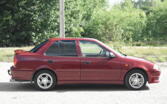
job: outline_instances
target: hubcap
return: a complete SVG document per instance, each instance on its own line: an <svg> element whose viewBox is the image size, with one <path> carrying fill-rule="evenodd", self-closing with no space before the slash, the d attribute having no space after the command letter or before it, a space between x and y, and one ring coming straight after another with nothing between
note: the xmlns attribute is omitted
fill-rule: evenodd
<svg viewBox="0 0 167 104"><path fill-rule="evenodd" d="M53 79L51 75L47 73L44 73L40 74L37 78L37 83L39 87L43 89L47 89L51 87L53 83Z"/></svg>
<svg viewBox="0 0 167 104"><path fill-rule="evenodd" d="M145 80L143 75L139 73L134 73L130 76L129 81L129 85L130 83L131 87L136 88L141 88L144 84Z"/></svg>

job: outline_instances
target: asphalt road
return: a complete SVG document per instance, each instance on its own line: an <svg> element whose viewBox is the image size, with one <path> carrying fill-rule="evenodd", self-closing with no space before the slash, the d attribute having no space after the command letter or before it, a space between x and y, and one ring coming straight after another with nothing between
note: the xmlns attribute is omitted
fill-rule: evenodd
<svg viewBox="0 0 167 104"><path fill-rule="evenodd" d="M9 63L0 63L0 100L1 104L53 104L167 104L167 65L161 65L161 70L162 72L160 80L160 83L156 84L150 84L145 87L144 90L138 91L131 91L120 85L65 85L56 87L53 91L44 91L46 92L40 91L36 91L33 87L33 85L24 83L10 83L9 80L10 78L7 73L7 69L12 65Z"/></svg>

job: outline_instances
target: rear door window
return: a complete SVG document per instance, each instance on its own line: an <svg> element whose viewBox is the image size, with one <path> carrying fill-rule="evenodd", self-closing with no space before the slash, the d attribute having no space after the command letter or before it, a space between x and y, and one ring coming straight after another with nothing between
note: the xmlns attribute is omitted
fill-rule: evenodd
<svg viewBox="0 0 167 104"><path fill-rule="evenodd" d="M46 41L42 42L34 47L34 48L29 51L35 53L36 52L45 45L48 41L47 39Z"/></svg>
<svg viewBox="0 0 167 104"><path fill-rule="evenodd" d="M45 53L46 56L77 56L76 45L76 44L75 40L59 40L61 41L57 41L52 44Z"/></svg>

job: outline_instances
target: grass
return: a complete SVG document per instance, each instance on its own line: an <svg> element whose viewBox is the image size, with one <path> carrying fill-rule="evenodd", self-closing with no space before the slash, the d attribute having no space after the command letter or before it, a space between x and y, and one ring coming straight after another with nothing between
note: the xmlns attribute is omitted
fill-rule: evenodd
<svg viewBox="0 0 167 104"><path fill-rule="evenodd" d="M154 44L146 44L142 46L133 46L132 44L116 42L112 42L108 43L108 45L116 50L121 52L129 56L133 56L143 58L150 61L155 62L167 62L167 45L166 43L162 45L159 44L159 46Z"/></svg>
<svg viewBox="0 0 167 104"><path fill-rule="evenodd" d="M153 62L166 62L167 60L167 47L159 47L155 46L157 47L151 46L123 46L123 47L118 45L114 45L115 49L121 51L123 53L128 55L129 56L134 56L143 58L149 60ZM19 49L27 50L27 51L31 49L32 47L32 46L30 47L14 47L4 48L0 48L0 62L12 62L13 60L14 50ZM112 47L113 47L113 46L110 42L108 45Z"/></svg>
<svg viewBox="0 0 167 104"><path fill-rule="evenodd" d="M130 56L134 56L143 58L149 60L153 62L166 62L167 60L167 47L122 47L121 49L123 53L124 53Z"/></svg>

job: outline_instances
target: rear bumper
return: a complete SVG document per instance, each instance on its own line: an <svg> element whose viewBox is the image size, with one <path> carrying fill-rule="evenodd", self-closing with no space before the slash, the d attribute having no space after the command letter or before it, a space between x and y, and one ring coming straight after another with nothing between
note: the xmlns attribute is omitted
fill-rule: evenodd
<svg viewBox="0 0 167 104"><path fill-rule="evenodd" d="M10 79L10 82L15 83L35 83L32 81L28 81L20 80Z"/></svg>
<svg viewBox="0 0 167 104"><path fill-rule="evenodd" d="M25 83L32 83L32 81L26 80L18 80L11 78L10 81L10 82L15 83L19 82L20 84L20 82ZM11 77L12 75L12 72L10 68L8 71L8 73Z"/></svg>
<svg viewBox="0 0 167 104"><path fill-rule="evenodd" d="M22 69L24 70L20 69L15 69L17 68L13 66L8 70L8 74L11 76L11 80L12 82L19 81L31 81L32 80L32 76L33 74L32 70L26 70Z"/></svg>
<svg viewBox="0 0 167 104"><path fill-rule="evenodd" d="M159 80L161 72L158 70L154 70L149 72L150 73L149 76L149 81L147 82L152 83L159 83L161 81Z"/></svg>

